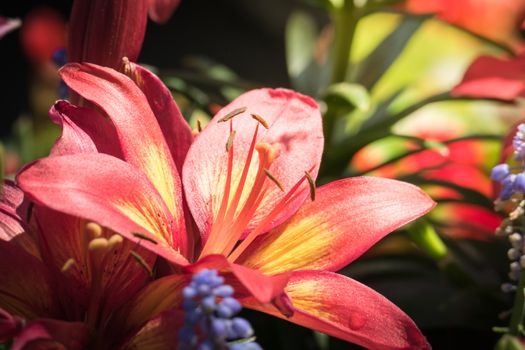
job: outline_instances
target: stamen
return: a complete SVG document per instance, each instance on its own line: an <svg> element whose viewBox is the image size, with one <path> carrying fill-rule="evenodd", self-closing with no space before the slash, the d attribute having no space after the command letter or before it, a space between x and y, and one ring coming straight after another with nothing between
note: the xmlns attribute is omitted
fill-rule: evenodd
<svg viewBox="0 0 525 350"><path fill-rule="evenodd" d="M266 120L259 115L252 112L251 117L259 122L265 129L269 129L269 125Z"/></svg>
<svg viewBox="0 0 525 350"><path fill-rule="evenodd" d="M231 253L228 257L228 260L233 262L238 258L257 236L263 232L271 221L275 219L275 216L283 210L302 193L297 191L306 179L306 174L283 196L279 202L265 218L253 230ZM310 171L314 169L313 165Z"/></svg>
<svg viewBox="0 0 525 350"><path fill-rule="evenodd" d="M136 68L135 64L129 61L128 57L123 57L122 60L121 68L121 72L133 80L137 86L142 87L143 84L142 79Z"/></svg>
<svg viewBox="0 0 525 350"><path fill-rule="evenodd" d="M217 122L225 122L242 113L244 113L247 109L247 107L242 107L235 109L228 113Z"/></svg>
<svg viewBox="0 0 525 350"><path fill-rule="evenodd" d="M233 143L236 133L236 132L234 129L230 134L227 141L226 146L226 150L228 153L231 147L232 147Z"/></svg>
<svg viewBox="0 0 525 350"><path fill-rule="evenodd" d="M151 268L143 258L137 253L133 251L129 251L132 256L141 267L144 268L150 277L154 276L153 275L153 272Z"/></svg>
<svg viewBox="0 0 525 350"><path fill-rule="evenodd" d="M109 243L107 239L105 238L96 238L92 240L91 240L89 244L88 243L88 248L91 252L92 251L109 248L108 247Z"/></svg>
<svg viewBox="0 0 525 350"><path fill-rule="evenodd" d="M118 234L114 234L109 238L108 243L109 248L112 248L117 245L123 242L123 237Z"/></svg>
<svg viewBox="0 0 525 350"><path fill-rule="evenodd" d="M265 168L264 171L266 175L271 181L275 183L282 192L284 192L284 188L282 184L280 182L275 176L271 174L269 170Z"/></svg>
<svg viewBox="0 0 525 350"><path fill-rule="evenodd" d="M142 239L150 242L154 244L158 244L159 243L152 238L144 234L135 232L134 231L133 236L134 236L140 239Z"/></svg>
<svg viewBox="0 0 525 350"><path fill-rule="evenodd" d="M75 261L73 258L69 258L64 264L61 269L61 272L66 272L77 263Z"/></svg>
<svg viewBox="0 0 525 350"><path fill-rule="evenodd" d="M226 234L220 236L223 237L228 237L226 240L222 239L219 244L220 252L227 256L232 251L239 240L258 207L263 200L268 187L264 185L266 177L265 171L278 156L280 148L278 144L271 145L267 143L259 143L254 146L259 155L259 165L255 179L247 199L244 203L241 211L234 220L233 215L225 217L223 221L234 223L228 229ZM237 204L230 209L234 210L237 208ZM257 124L256 133L259 125ZM245 167L248 165L246 161Z"/></svg>
<svg viewBox="0 0 525 350"><path fill-rule="evenodd" d="M90 222L86 224L85 231L92 237L96 238L101 236L103 230L101 226L93 222Z"/></svg>
<svg viewBox="0 0 525 350"><path fill-rule="evenodd" d="M198 118L197 121L197 129L199 133L202 132L202 127L201 122Z"/></svg>
<svg viewBox="0 0 525 350"><path fill-rule="evenodd" d="M316 186L314 181L310 174L306 171L305 172L306 178L309 184L310 188L310 195L311 201L315 201L316 190Z"/></svg>

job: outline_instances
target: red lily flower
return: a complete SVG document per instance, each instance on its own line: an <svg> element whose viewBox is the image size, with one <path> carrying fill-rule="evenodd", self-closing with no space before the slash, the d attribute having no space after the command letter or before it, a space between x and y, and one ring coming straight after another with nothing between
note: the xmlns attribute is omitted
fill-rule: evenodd
<svg viewBox="0 0 525 350"><path fill-rule="evenodd" d="M525 0L408 0L404 6L409 11L415 13L436 13L438 18L445 21L497 42L508 45L516 51L520 51L524 46L523 40L520 34L520 28L525 19Z"/></svg>
<svg viewBox="0 0 525 350"><path fill-rule="evenodd" d="M456 96L467 96L481 98L492 98L511 101L518 97L525 97L525 55L521 55L514 58L500 58L488 56L480 56L469 66L461 82L453 89L452 94Z"/></svg>
<svg viewBox="0 0 525 350"><path fill-rule="evenodd" d="M61 77L72 90L97 107L97 111L60 102L55 107L68 122L64 124L59 146L81 145L83 153L45 158L28 166L17 177L20 186L37 203L62 212L96 221L170 261L177 273L160 278L146 286L123 312L117 314L138 330L152 317L170 315L163 312L179 306L181 289L187 279L186 274L206 267L219 269L235 285L236 295L245 305L368 347L383 349L428 348L428 344L410 318L379 294L351 279L333 273L358 257L386 234L429 211L435 205L421 190L409 184L380 178L357 178L340 180L314 190L312 186L316 176L323 148L321 117L317 104L310 98L288 90L261 89L245 93L220 111L189 147L189 129L165 86L151 73L139 66L129 65L127 70L135 81L113 70L90 64L69 64L61 70ZM195 245L186 224L185 207L189 209L200 234L200 243ZM159 334L149 323L139 334ZM164 336L149 340L166 345ZM181 149L188 149L187 155L181 154Z"/></svg>
<svg viewBox="0 0 525 350"><path fill-rule="evenodd" d="M68 60L74 62L90 62L117 69L119 68L123 57L127 57L132 61L136 61L140 52L145 34L148 12L152 20L161 23L166 22L179 4L181 0L75 0L71 13L68 46Z"/></svg>

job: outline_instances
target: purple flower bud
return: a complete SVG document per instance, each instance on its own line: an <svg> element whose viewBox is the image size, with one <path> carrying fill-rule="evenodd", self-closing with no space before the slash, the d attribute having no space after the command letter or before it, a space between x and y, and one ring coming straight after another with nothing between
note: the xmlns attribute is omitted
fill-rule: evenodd
<svg viewBox="0 0 525 350"><path fill-rule="evenodd" d="M216 311L218 316L222 318L229 318L233 316L234 314L233 310L229 307L228 306L221 303L221 304L218 305Z"/></svg>
<svg viewBox="0 0 525 350"><path fill-rule="evenodd" d="M242 307L239 301L232 297L234 290L231 286L224 284L224 278L218 275L217 271L204 269L194 275L189 286L183 289L183 308L185 312L184 322L185 326L179 331L179 349L199 349L203 350L222 349L231 349L260 350L260 346L246 338L253 335L253 330L249 322L241 318L230 319L239 312ZM240 343L230 344L230 341L239 341Z"/></svg>
<svg viewBox="0 0 525 350"><path fill-rule="evenodd" d="M210 340L207 340L205 341L199 345L197 349L200 350L212 350L216 349L214 345Z"/></svg>
<svg viewBox="0 0 525 350"><path fill-rule="evenodd" d="M514 186L516 190L522 193L525 193L525 175L524 173L520 173L516 175L514 182Z"/></svg>
<svg viewBox="0 0 525 350"><path fill-rule="evenodd" d="M216 338L219 338L224 339L227 337L228 327L229 329L228 324L229 320L225 320L216 318L212 320L211 325L211 330Z"/></svg>
<svg viewBox="0 0 525 350"><path fill-rule="evenodd" d="M201 302L202 307L205 313L210 313L214 311L216 307L215 296L211 295L211 296L204 297Z"/></svg>
<svg viewBox="0 0 525 350"><path fill-rule="evenodd" d="M183 290L183 298L186 299L191 299L197 296L197 291L192 285L185 287Z"/></svg>
<svg viewBox="0 0 525 350"><path fill-rule="evenodd" d="M238 338L247 338L253 335L253 330L249 322L245 319L236 317L232 321L232 327Z"/></svg>
<svg viewBox="0 0 525 350"><path fill-rule="evenodd" d="M225 297L219 304L227 307L232 310L233 313L236 314L242 309L242 307L239 301L231 297Z"/></svg>
<svg viewBox="0 0 525 350"><path fill-rule="evenodd" d="M218 296L223 297L223 298L232 296L234 292L233 288L229 285L222 285L213 290L214 295Z"/></svg>
<svg viewBox="0 0 525 350"><path fill-rule="evenodd" d="M492 170L491 174L491 178L492 180L500 182L511 173L508 165L506 164L497 164Z"/></svg>
<svg viewBox="0 0 525 350"><path fill-rule="evenodd" d="M516 176L512 174L511 175L507 177L501 182L502 186L502 191L501 189L500 198L503 200L507 200L511 198L514 193L515 189L514 180Z"/></svg>

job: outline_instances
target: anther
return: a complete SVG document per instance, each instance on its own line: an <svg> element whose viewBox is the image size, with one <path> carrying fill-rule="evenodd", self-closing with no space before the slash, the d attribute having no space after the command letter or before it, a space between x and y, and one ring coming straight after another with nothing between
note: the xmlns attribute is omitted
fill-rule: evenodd
<svg viewBox="0 0 525 350"><path fill-rule="evenodd" d="M311 201L315 201L316 188L315 183L313 179L310 174L306 171L305 170L305 175L307 180L309 184L310 190L310 195Z"/></svg>
<svg viewBox="0 0 525 350"><path fill-rule="evenodd" d="M133 251L130 252L130 253L137 263L143 268L144 268L150 277L153 276L153 272L152 270L145 260L137 253Z"/></svg>
<svg viewBox="0 0 525 350"><path fill-rule="evenodd" d="M251 117L257 121L266 129L270 128L269 127L269 125L266 120L259 115L252 112Z"/></svg>
<svg viewBox="0 0 525 350"><path fill-rule="evenodd" d="M92 238L93 237L100 237L102 233L103 230L101 226L93 222L88 222L90 223L87 223L85 228L86 232L90 234Z"/></svg>
<svg viewBox="0 0 525 350"><path fill-rule="evenodd" d="M127 57L123 57L122 60L121 68L121 72L133 80L137 86L141 87L142 85L142 81L141 77L138 72L134 63L130 62L130 61Z"/></svg>
<svg viewBox="0 0 525 350"><path fill-rule="evenodd" d="M284 188L283 186L277 178L273 175L272 175L268 169L264 169L264 171L267 177L278 186L279 189L284 192Z"/></svg>
<svg viewBox="0 0 525 350"><path fill-rule="evenodd" d="M233 144L234 139L236 134L236 132L234 129L230 134L227 141L226 146L226 150L228 153Z"/></svg>
<svg viewBox="0 0 525 350"><path fill-rule="evenodd" d="M199 133L202 132L202 125L200 120L198 118L197 121L197 129Z"/></svg>
<svg viewBox="0 0 525 350"><path fill-rule="evenodd" d="M154 244L159 244L154 239L144 234L135 232L134 231L133 236L134 236L140 239L142 239L150 242Z"/></svg>
<svg viewBox="0 0 525 350"><path fill-rule="evenodd" d="M123 239L119 234L115 234L111 236L108 241L109 248L112 248L117 245L121 243L122 243Z"/></svg>
<svg viewBox="0 0 525 350"><path fill-rule="evenodd" d="M73 258L69 258L64 264L61 269L61 273L62 271L63 273L67 271L73 266L76 264L75 260Z"/></svg>
<svg viewBox="0 0 525 350"><path fill-rule="evenodd" d="M91 251L103 249L105 249L108 247L109 243L107 239L103 238L96 238L92 240L91 240L89 244L88 245L88 249Z"/></svg>
<svg viewBox="0 0 525 350"><path fill-rule="evenodd" d="M228 113L217 122L225 122L242 113L244 113L247 109L247 107L242 107L235 109Z"/></svg>

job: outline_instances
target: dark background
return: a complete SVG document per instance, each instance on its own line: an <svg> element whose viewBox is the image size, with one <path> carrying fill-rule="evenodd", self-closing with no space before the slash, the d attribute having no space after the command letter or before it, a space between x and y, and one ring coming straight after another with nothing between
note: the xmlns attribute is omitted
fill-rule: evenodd
<svg viewBox="0 0 525 350"><path fill-rule="evenodd" d="M285 58L284 33L286 21L292 10L300 8L311 12L316 11L299 0L267 0L263 1L243 0L224 0L220 1L200 0L183 0L181 4L168 23L161 25L149 21L142 52L139 61L163 68L179 68L187 55L204 56L229 67L245 80L254 81L267 86L289 86ZM2 107L0 122L0 137L5 137L9 134L12 122L22 113L29 113L28 98L28 85L33 69L24 53L20 43L20 29L10 33L0 40L0 71L1 83L0 103ZM0 5L0 15L24 19L32 10L41 7L50 7L56 10L67 20L72 3L71 0L25 1L3 1ZM322 14L318 12L318 17L323 18Z"/></svg>

